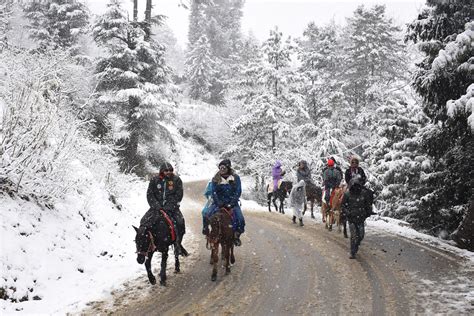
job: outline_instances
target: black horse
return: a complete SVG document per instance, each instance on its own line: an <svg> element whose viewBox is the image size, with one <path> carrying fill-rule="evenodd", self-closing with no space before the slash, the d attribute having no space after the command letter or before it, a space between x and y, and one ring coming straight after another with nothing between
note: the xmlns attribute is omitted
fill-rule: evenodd
<svg viewBox="0 0 474 316"><path fill-rule="evenodd" d="M311 218L315 219L314 212L314 205L316 201L319 206L321 206L322 200L322 189L318 186L311 182L310 182L306 184L306 200L310 202L310 204ZM304 206L303 212L302 214L304 215L307 209L307 203L305 203Z"/></svg>
<svg viewBox="0 0 474 316"><path fill-rule="evenodd" d="M292 182L290 181L282 181L279 188L275 191L273 192L269 192L267 196L268 206L269 212L271 212L271 206L270 208L271 200L272 200L275 207L275 211L280 213L285 214L284 209L284 200L288 195L290 192L292 188ZM277 205L275 200L279 199L280 203L279 208ZM270 186L270 185L274 185L272 184L268 184L267 187L267 193Z"/></svg>
<svg viewBox="0 0 474 316"><path fill-rule="evenodd" d="M169 225L162 212L154 209L149 209L141 219L139 228L133 227L136 232L135 240L137 252L137 262L142 265L145 261L145 265L149 281L152 284L156 284L156 279L153 274L151 268L151 262L154 252L158 251L162 254L161 259L160 281L160 285L166 286L166 270L169 246L177 243L172 237L172 232ZM180 272L179 254L187 255L187 252L182 245L180 250L175 245L175 273Z"/></svg>

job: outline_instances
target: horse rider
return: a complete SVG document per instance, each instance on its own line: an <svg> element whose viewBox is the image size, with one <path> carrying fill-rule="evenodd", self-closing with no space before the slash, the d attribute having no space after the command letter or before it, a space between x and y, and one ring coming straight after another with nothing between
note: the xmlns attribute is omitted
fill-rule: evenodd
<svg viewBox="0 0 474 316"><path fill-rule="evenodd" d="M182 239L185 233L185 221L180 209L180 204L183 198L183 183L179 176L174 174L174 170L171 164L165 161L160 167L159 174L155 176L150 180L147 192L147 200L150 208L156 211L163 210L172 220L177 230L176 245L175 249L182 249L181 245ZM184 252L183 255L187 255Z"/></svg>
<svg viewBox="0 0 474 316"><path fill-rule="evenodd" d="M307 162L305 160L301 160L298 165L298 168L296 172L297 174L297 182L301 181L302 180L307 184L305 185L312 184L312 180L311 171L308 166Z"/></svg>
<svg viewBox="0 0 474 316"><path fill-rule="evenodd" d="M342 212L349 222L350 238L350 259L355 259L355 256L364 237L365 233L365 222L366 218L373 214L372 209L373 198L368 190L363 190L363 186L360 181L360 178L352 178L349 184L349 190L344 194L342 202Z"/></svg>
<svg viewBox="0 0 474 316"><path fill-rule="evenodd" d="M300 226L304 226L303 221L302 212L304 205L306 201L306 194L305 190L306 184L304 180L300 180L292 189L290 194L289 201L290 204L293 209L293 217L292 219L293 223L296 223L296 218L300 219L299 220L299 224Z"/></svg>
<svg viewBox="0 0 474 316"><path fill-rule="evenodd" d="M352 156L350 160L350 166L345 172L345 180L348 185L353 177L359 177L359 179L360 183L364 186L366 182L367 179L364 171L359 165L359 160L356 156Z"/></svg>
<svg viewBox="0 0 474 316"><path fill-rule="evenodd" d="M339 186L342 180L342 171L335 167L335 158L331 158L327 160L327 167L323 171L322 179L323 177L324 195L325 202L329 207L330 203L330 198L332 193L335 188Z"/></svg>
<svg viewBox="0 0 474 316"><path fill-rule="evenodd" d="M240 196L242 191L240 178L231 167L231 160L225 159L218 164L219 170L212 179L211 186L212 205L208 208L207 212L203 212L203 234L207 236L209 233L209 218L221 208L225 208L232 211L232 219L234 234L234 245L239 246L241 245L240 235L245 232L245 221L239 203Z"/></svg>
<svg viewBox="0 0 474 316"><path fill-rule="evenodd" d="M272 169L273 187L273 192L275 192L278 190L279 186L279 181L282 179L286 172L281 168L281 163L278 159Z"/></svg>

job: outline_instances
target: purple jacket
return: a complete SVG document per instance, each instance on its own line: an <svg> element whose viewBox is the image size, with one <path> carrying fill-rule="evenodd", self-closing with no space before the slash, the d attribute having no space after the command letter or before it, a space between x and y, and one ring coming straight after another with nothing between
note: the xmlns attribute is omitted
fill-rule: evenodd
<svg viewBox="0 0 474 316"><path fill-rule="evenodd" d="M283 178L282 177L281 162L279 161L277 161L273 167L272 169L273 185L273 189L275 192L278 188L278 181Z"/></svg>

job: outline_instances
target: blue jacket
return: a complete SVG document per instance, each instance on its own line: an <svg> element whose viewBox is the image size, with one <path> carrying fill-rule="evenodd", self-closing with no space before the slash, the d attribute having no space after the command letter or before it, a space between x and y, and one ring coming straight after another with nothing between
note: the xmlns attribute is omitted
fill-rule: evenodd
<svg viewBox="0 0 474 316"><path fill-rule="evenodd" d="M232 207L238 205L242 190L241 189L241 183L240 178L236 173L232 173L227 180L222 177L218 174L212 179L212 186L211 184L212 192L212 197L215 205L219 207L229 205ZM233 176L233 180L227 181L228 179L232 179Z"/></svg>

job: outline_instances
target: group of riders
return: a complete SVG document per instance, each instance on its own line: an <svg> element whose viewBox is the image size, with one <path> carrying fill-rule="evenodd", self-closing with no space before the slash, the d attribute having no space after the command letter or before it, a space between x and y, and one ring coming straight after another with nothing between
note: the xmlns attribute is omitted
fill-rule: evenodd
<svg viewBox="0 0 474 316"><path fill-rule="evenodd" d="M224 209L231 214L235 246L241 246L240 236L245 230L245 220L239 202L242 190L240 177L232 167L230 159L223 159L218 166L218 170L206 187L204 194L208 201L202 211L203 226L202 233L207 236L209 235L209 219L220 210ZM359 165L359 160L354 156L350 162L350 166L346 171L344 175L345 180L348 185L348 189L343 196L342 205L343 212L348 221L351 235L351 253L350 258L354 258L360 244L364 236L364 223L366 218L372 214L372 198L369 190L365 189L366 176L363 169ZM173 223L171 229L176 229L176 249L182 249L181 244L185 229L185 221L179 207L183 197L183 183L179 176L175 174L172 165L164 162L160 167L159 173L150 180L147 192L147 200L151 209L164 212L164 216L169 217ZM306 161L300 161L297 170L297 183L290 193L290 203L294 209L298 210L293 218L294 223L297 216L302 224L301 208L305 200L305 187L313 184L310 170ZM324 200L329 206L332 192L340 186L343 176L342 170L336 164L335 159L331 157L327 161L327 165L322 174L324 191ZM273 189L277 190L282 177L286 174L278 160L272 169Z"/></svg>
<svg viewBox="0 0 474 316"><path fill-rule="evenodd" d="M365 186L367 179L365 172L359 165L359 159L354 155L350 160L350 167L343 173L342 169L338 166L335 158L331 157L327 160L327 164L322 172L322 181L323 185L322 196L322 203L326 205L326 209L330 209L334 203L336 189L340 188L345 191L341 196L342 216L348 221L351 238L350 241L350 258L354 259L365 233L365 221L367 217L375 214L372 209L373 201L373 192ZM289 203L293 210L293 216L292 220L295 224L297 217L301 226L304 226L303 221L303 210L306 205L306 190L317 187L312 180L311 171L306 161L302 160L298 164L296 172L297 181L296 185L292 187L289 197ZM281 161L277 161L272 169L273 185L273 191L278 190L286 171L282 169ZM340 186L344 177L346 186ZM326 219L323 213L322 221L325 222Z"/></svg>

